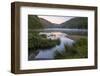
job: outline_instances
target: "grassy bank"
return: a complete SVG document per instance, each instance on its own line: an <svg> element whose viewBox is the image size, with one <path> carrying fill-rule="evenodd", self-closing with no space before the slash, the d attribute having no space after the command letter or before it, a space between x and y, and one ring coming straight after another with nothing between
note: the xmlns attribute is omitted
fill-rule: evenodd
<svg viewBox="0 0 100 76"><path fill-rule="evenodd" d="M69 38L76 41L82 38L87 38L87 35L69 35L68 38Z"/></svg>
<svg viewBox="0 0 100 76"><path fill-rule="evenodd" d="M37 33L39 32L29 32L28 37L28 49L31 50L36 51L38 49L48 49L60 44L60 40L59 39L55 40L47 39L45 35L41 35L41 36Z"/></svg>
<svg viewBox="0 0 100 76"><path fill-rule="evenodd" d="M61 53L60 53L56 51L55 54L55 59L70 59L83 58L87 58L88 54L88 50L87 52L88 48L87 38L80 38L80 39L76 41L73 45L73 46L70 47L70 46L65 45L65 51L64 51Z"/></svg>

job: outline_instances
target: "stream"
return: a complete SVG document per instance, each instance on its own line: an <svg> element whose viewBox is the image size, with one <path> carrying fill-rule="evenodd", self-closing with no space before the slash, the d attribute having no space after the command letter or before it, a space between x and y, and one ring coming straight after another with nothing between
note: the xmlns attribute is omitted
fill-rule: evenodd
<svg viewBox="0 0 100 76"><path fill-rule="evenodd" d="M70 39L64 35L66 34L64 33L59 33L61 34L53 32L52 33L56 34L56 37L59 37L60 41L60 44L55 46L55 47L48 49L43 50L41 49L38 50L39 52L35 57L36 60L41 60L54 59L55 53L57 50L59 53L63 53L61 52L64 51L65 47L64 49L64 46L67 45L71 46L74 42L74 40Z"/></svg>

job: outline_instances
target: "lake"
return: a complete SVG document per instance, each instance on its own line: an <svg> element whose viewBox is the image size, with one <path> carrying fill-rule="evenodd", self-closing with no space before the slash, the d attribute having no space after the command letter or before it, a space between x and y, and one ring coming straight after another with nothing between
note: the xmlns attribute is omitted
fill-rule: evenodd
<svg viewBox="0 0 100 76"><path fill-rule="evenodd" d="M80 35L87 35L87 29L75 29L63 28L47 28L43 29L33 29L35 30L31 29L33 30L30 29L29 31L33 31L34 33L34 31L47 32L52 32L50 31L55 32L61 32L69 34L73 34L77 35L75 34Z"/></svg>

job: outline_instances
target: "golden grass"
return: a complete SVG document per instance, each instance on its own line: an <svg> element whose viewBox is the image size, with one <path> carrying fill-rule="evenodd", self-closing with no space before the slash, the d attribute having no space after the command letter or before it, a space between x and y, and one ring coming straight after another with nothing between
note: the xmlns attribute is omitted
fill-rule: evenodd
<svg viewBox="0 0 100 76"><path fill-rule="evenodd" d="M87 36L77 35L71 35L67 37L73 40L79 40L81 38L87 38Z"/></svg>

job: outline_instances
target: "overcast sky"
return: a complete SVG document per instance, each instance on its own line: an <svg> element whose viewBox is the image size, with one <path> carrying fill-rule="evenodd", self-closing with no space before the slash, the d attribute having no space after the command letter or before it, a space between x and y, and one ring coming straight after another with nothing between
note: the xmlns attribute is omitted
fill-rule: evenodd
<svg viewBox="0 0 100 76"><path fill-rule="evenodd" d="M56 24L60 24L73 18L75 17L64 16L66 17L62 16L39 16L37 17L43 18L51 22Z"/></svg>

